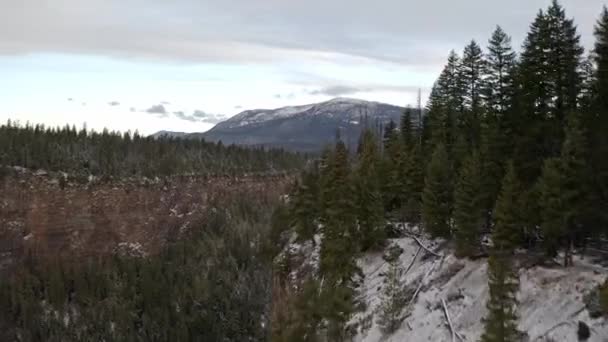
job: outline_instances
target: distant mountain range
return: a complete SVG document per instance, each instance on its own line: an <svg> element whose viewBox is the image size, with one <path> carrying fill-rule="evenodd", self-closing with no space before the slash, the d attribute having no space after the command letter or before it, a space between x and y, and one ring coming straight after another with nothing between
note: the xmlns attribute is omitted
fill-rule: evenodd
<svg viewBox="0 0 608 342"><path fill-rule="evenodd" d="M306 152L315 152L319 151L328 144L334 142L338 130L342 139L351 147L356 146L363 127L385 125L392 120L398 123L405 108L381 103L348 98L336 98L325 102L300 106L285 107L271 110L264 109L244 111L218 124L206 133L187 133L160 131L153 136L165 136L195 138L203 138L208 141L220 141L224 144L277 147ZM415 114L412 121L417 122L417 118Z"/></svg>

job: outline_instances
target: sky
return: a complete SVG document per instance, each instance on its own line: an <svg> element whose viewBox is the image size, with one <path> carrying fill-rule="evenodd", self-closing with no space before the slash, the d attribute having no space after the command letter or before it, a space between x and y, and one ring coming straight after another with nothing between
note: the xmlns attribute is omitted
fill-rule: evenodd
<svg viewBox="0 0 608 342"><path fill-rule="evenodd" d="M519 50L529 26L539 9L548 7L550 0L374 0L11 0L0 0L0 122L11 120L49 125L83 125L98 130L105 128L150 134L160 130L199 132L207 130L218 122L247 109L270 108L319 102L340 96L384 102L402 106L415 104L419 87L425 100L451 49L459 51L473 38L484 47L497 24L512 36L514 47ZM584 46L588 49L593 45L593 27L606 0L561 0L569 17L574 17Z"/></svg>

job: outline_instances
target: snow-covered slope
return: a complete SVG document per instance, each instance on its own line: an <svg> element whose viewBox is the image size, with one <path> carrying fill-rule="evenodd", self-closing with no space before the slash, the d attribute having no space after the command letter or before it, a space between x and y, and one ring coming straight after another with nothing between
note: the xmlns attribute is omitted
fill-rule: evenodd
<svg viewBox="0 0 608 342"><path fill-rule="evenodd" d="M486 313L485 304L488 298L487 277L487 264L485 259L473 261L455 258L448 250L439 250L443 257L427 255L423 258L419 255L412 268L402 280L405 285L417 287L421 278L425 278L425 282L415 302L411 308L411 314L396 333L390 336L383 336L374 319L371 328L365 332L360 330L355 340L361 342L394 341L451 341L451 336L441 302L444 299L456 331L464 337L466 341L478 341L483 329L482 320ZM591 290L606 279L608 269L592 264L588 259L576 258L574 268L554 268L536 267L520 270L520 285L518 313L520 317L519 324L520 330L527 333L530 341L577 341L577 322L582 321L590 326L592 333L589 342L608 342L608 322L603 319L591 319L583 301L583 295ZM369 305L367 311L359 314L354 318L353 322L374 313L380 301L379 291L383 280L382 273L388 267L380 255L367 255L359 261L365 275L364 295ZM420 246L411 238L404 238L393 241L405 250L400 259L408 267ZM431 248L437 248L437 242L423 241Z"/></svg>
<svg viewBox="0 0 608 342"><path fill-rule="evenodd" d="M375 118L379 107L384 107L390 105L349 98L340 97L321 103L304 105L300 106L291 106L274 109L264 109L248 110L240 113L216 126L219 129L226 129L264 123L269 121L281 119L292 118L301 115L317 116L321 115L332 116L337 116L342 115L344 119L358 119L362 116L368 115ZM397 110L397 114L401 114L401 108L392 106ZM359 110L351 110L354 108Z"/></svg>
<svg viewBox="0 0 608 342"><path fill-rule="evenodd" d="M467 341L478 341L483 331L483 319L486 314L486 302L488 298L487 275L487 259L476 260L460 259L453 256L452 251L439 241L420 239L423 245L436 252L440 257L425 252L413 238L406 237L390 241L404 249L400 261L404 268L413 265L401 280L403 285L420 290L412 305L406 308L411 313L396 332L389 336L383 335L377 323L377 310L381 301L381 291L384 279L383 273L388 269L388 264L382 259L382 253L368 254L360 258L358 262L365 276L361 292L362 299L367 305L367 309L352 318L350 324L357 327L356 342L451 341L451 336L442 303L442 298L446 303L455 330ZM552 268L537 266L519 269L520 289L518 296L519 329L527 334L529 341L577 342L578 321L582 321L590 327L591 335L589 342L608 342L608 323L604 318L591 319L582 298L604 281L608 275L608 270L586 258L576 257L573 268L556 267ZM309 254L302 259L302 269L314 270L319 250L306 245L292 244L291 254ZM291 276L297 278L302 270L298 269Z"/></svg>

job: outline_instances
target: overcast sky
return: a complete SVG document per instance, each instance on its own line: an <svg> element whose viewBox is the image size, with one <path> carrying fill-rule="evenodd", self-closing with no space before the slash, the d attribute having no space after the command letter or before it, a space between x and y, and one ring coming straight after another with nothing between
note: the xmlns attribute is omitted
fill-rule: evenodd
<svg viewBox="0 0 608 342"><path fill-rule="evenodd" d="M13 119L51 125L76 124L98 129L136 130L148 134L162 129L180 131L205 131L218 121L246 109L267 108L316 102L339 96L354 97L400 105L415 104L416 88L422 88L424 98L440 71L450 49L460 50L472 38L484 46L496 25L500 24L513 38L514 45L519 49L530 23L539 9L547 7L551 0L374 0L0 0L0 120ZM574 17L584 44L588 49L593 43L593 27L605 0L562 0L569 17Z"/></svg>

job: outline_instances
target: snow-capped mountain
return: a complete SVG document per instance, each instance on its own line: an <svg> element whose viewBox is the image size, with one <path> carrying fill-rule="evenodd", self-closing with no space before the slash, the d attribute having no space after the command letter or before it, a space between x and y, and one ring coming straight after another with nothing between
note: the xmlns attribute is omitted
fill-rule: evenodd
<svg viewBox="0 0 608 342"><path fill-rule="evenodd" d="M282 147L293 150L313 152L319 151L328 144L334 142L338 130L344 141L352 147L356 145L362 128L366 126L377 126L385 124L392 120L398 123L405 108L386 104L348 98L337 98L325 102L313 104L272 109L247 110L225 121L218 124L208 132L188 135L188 137L203 137L209 141L221 141L225 144L231 144Z"/></svg>

